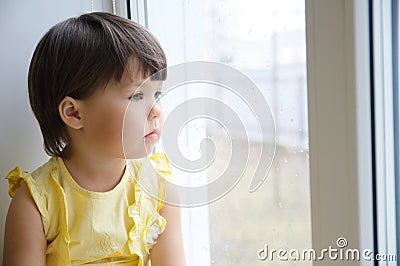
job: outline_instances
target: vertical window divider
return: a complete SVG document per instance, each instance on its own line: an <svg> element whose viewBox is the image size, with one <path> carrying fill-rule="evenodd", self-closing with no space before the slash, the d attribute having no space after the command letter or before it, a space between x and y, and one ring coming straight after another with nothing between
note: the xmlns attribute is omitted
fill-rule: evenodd
<svg viewBox="0 0 400 266"><path fill-rule="evenodd" d="M400 181L399 179L400 175L400 134L399 127L400 123L399 96L400 98L399 89L399 29L399 4L398 0L392 0L392 8L391 13L392 17L392 51L393 59L392 63L393 75L393 101L394 129L394 168L395 166L394 173L395 201L395 220L396 240L395 238L396 247L393 251L397 251L396 254L400 254L400 249L399 245L400 241L400 237L399 233L400 229Z"/></svg>
<svg viewBox="0 0 400 266"><path fill-rule="evenodd" d="M392 44L393 40L392 1L375 0L373 3L373 27L374 85L375 147L376 152L375 156L376 176L375 180L376 198L376 221L377 243L376 252L380 254L396 254L396 232L395 173L396 164L395 155L395 120L396 116L394 95L395 96L393 65L395 63L393 59L393 48ZM395 262L380 261L377 265L396 265Z"/></svg>

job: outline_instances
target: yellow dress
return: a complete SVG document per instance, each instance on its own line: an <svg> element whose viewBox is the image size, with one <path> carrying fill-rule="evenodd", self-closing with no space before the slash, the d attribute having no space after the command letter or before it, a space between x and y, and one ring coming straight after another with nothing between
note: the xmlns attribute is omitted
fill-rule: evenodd
<svg viewBox="0 0 400 266"><path fill-rule="evenodd" d="M125 173L117 186L109 192L94 192L85 190L76 183L67 170L62 159L58 157L53 157L46 163L30 174L22 171L18 166L7 175L9 186L9 193L12 198L22 182L26 182L30 193L42 216L43 226L47 241L46 261L48 265L54 266L61 265L150 265L149 251L156 242L158 236L165 229L166 221L159 213L165 197L166 181L170 179L170 165L164 153L157 153L147 158L127 161Z"/></svg>

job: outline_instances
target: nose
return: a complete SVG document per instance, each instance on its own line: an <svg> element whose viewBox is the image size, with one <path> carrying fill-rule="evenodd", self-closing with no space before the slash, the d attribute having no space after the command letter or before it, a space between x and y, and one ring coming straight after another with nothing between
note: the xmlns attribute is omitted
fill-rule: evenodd
<svg viewBox="0 0 400 266"><path fill-rule="evenodd" d="M148 117L148 120L152 120L160 117L163 111L162 110L162 106L160 101L158 100L156 101L155 101L151 107Z"/></svg>

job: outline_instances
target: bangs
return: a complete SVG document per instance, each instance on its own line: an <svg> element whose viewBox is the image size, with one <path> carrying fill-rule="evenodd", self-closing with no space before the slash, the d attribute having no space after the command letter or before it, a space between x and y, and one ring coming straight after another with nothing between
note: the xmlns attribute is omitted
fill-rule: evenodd
<svg viewBox="0 0 400 266"><path fill-rule="evenodd" d="M150 75L157 74L151 77L160 80L166 80L166 71L162 71L167 67L166 57L159 43L154 36L143 27L128 20L108 14L102 13L100 17L96 12L89 15L83 15L76 19L76 22L79 26L79 31L74 33L77 35L77 46L81 48L80 56L85 58L86 63L81 65L81 74L86 72L87 84L79 86L80 90L74 90L69 93L70 97L83 98L90 96L96 88L103 87L112 79L120 81L124 72L129 66L130 59L134 58L135 63L133 73L143 75Z"/></svg>

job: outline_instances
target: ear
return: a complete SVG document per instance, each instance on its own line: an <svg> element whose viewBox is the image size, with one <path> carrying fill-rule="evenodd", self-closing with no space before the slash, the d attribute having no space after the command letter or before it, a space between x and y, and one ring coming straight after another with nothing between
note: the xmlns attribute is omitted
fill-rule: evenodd
<svg viewBox="0 0 400 266"><path fill-rule="evenodd" d="M83 121L80 113L79 102L73 98L68 96L66 96L61 102L58 107L59 113L62 119L66 125L74 129L81 129L83 126Z"/></svg>

